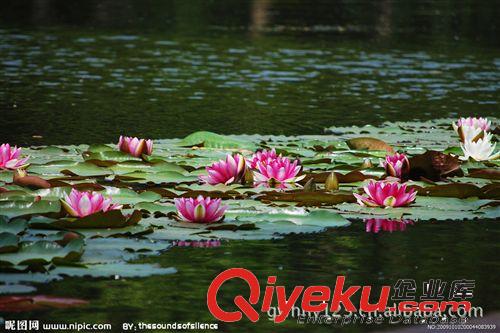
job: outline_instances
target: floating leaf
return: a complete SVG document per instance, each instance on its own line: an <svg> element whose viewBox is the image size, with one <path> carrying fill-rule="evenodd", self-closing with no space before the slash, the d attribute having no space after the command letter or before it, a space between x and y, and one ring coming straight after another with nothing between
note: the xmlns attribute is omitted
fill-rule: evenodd
<svg viewBox="0 0 500 333"><path fill-rule="evenodd" d="M389 153L394 153L394 149L389 145L385 142L379 139L367 137L356 138L350 139L346 141L347 145L352 149L366 150L385 151Z"/></svg>
<svg viewBox="0 0 500 333"><path fill-rule="evenodd" d="M9 217L13 217L32 214L38 214L55 212L59 212L61 208L59 201L35 201L17 200L15 201L0 201L0 211L2 215Z"/></svg>
<svg viewBox="0 0 500 333"><path fill-rule="evenodd" d="M193 147L193 146L209 148L217 148L226 149L230 148L235 149L240 148L253 149L254 145L250 143L230 137L222 135L217 134L212 132L203 131L199 131L191 134L181 140L178 144L179 146L188 147Z"/></svg>
<svg viewBox="0 0 500 333"><path fill-rule="evenodd" d="M449 155L436 151L428 151L424 153L410 158L410 172L409 177L410 179L419 180L423 178L429 179L435 181L441 180L443 177L459 176L463 175L458 157Z"/></svg>
<svg viewBox="0 0 500 333"><path fill-rule="evenodd" d="M44 265L52 262L57 263L65 263L79 260L83 252L83 240L77 239L72 241L65 246L61 246L56 243L48 241L42 241L22 243L18 252L12 253L0 254L0 265Z"/></svg>
<svg viewBox="0 0 500 333"><path fill-rule="evenodd" d="M159 184L174 183L193 182L197 181L197 176L187 176L178 172L174 171L167 171L154 173L150 173L142 172L138 171L116 176L115 179L125 182L149 182Z"/></svg>
<svg viewBox="0 0 500 333"><path fill-rule="evenodd" d="M27 227L27 223L25 220L21 219L17 219L10 221L7 218L0 216L0 231L5 232L11 233L15 235L19 234L25 231Z"/></svg>
<svg viewBox="0 0 500 333"><path fill-rule="evenodd" d="M30 226L38 228L50 227L71 229L106 228L120 228L135 225L141 220L142 214L138 211L134 211L132 215L128 216L124 215L120 210L110 210L106 212L99 212L80 218L69 217L58 219L34 219L30 222Z"/></svg>
<svg viewBox="0 0 500 333"><path fill-rule="evenodd" d="M315 191L317 192L266 192L256 198L263 201L277 201L298 202L302 205L309 206L334 205L345 202L354 202L356 201L352 193L346 192L337 192L333 193L329 192Z"/></svg>
<svg viewBox="0 0 500 333"><path fill-rule="evenodd" d="M38 295L33 296L6 296L0 297L0 311L9 312L24 312L38 310L44 310L52 308L66 308L82 306L88 304L88 301L72 298L56 297L52 296Z"/></svg>
<svg viewBox="0 0 500 333"><path fill-rule="evenodd" d="M19 238L14 234L7 232L0 232L0 254L3 253L16 252L19 248L18 244Z"/></svg>
<svg viewBox="0 0 500 333"><path fill-rule="evenodd" d="M116 150L110 150L106 151L91 152L89 151L82 154L83 158L87 161L111 161L115 162L136 161L141 161L141 159L132 156ZM112 163L107 165L109 166L116 164ZM100 167L107 164L100 164ZM100 163L92 162L94 164L98 164Z"/></svg>
<svg viewBox="0 0 500 333"><path fill-rule="evenodd" d="M469 169L469 177L482 178L497 180L500 180L500 170L498 169L492 169L488 168L486 169Z"/></svg>

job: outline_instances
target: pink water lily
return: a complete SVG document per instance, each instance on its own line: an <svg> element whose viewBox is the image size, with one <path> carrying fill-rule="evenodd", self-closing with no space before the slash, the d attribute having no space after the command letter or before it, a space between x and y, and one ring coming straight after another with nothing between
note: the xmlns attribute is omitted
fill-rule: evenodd
<svg viewBox="0 0 500 333"><path fill-rule="evenodd" d="M129 154L135 157L139 157L143 155L151 155L153 150L153 141L151 140L141 139L134 137L120 136L119 140L118 147L122 152Z"/></svg>
<svg viewBox="0 0 500 333"><path fill-rule="evenodd" d="M377 233L380 231L386 231L390 232L397 231L405 231L408 224L409 225L413 225L415 221L402 219L403 220L394 220L378 218L373 218L367 219L365 221L366 232Z"/></svg>
<svg viewBox="0 0 500 333"><path fill-rule="evenodd" d="M238 154L233 156L231 155L227 155L225 160L220 160L214 163L210 166L206 167L207 175L199 176L199 179L205 183L210 185L223 184L227 185L232 183L236 183L242 180L244 176L246 169L246 164L245 159L240 155Z"/></svg>
<svg viewBox="0 0 500 333"><path fill-rule="evenodd" d="M69 195L65 195L61 202L63 207L70 216L77 217L84 217L99 212L105 212L117 209L121 209L123 205L112 204L112 200L110 197L106 198L100 193L91 191L80 191L72 189Z"/></svg>
<svg viewBox="0 0 500 333"><path fill-rule="evenodd" d="M459 118L456 124L453 124L455 129L462 126L467 126L471 127L478 128L484 131L489 131L489 130L491 126L491 121L486 118L479 117L479 118L474 117L470 117L466 118L462 117L463 118Z"/></svg>
<svg viewBox="0 0 500 333"><path fill-rule="evenodd" d="M396 182L372 181L368 185L363 188L368 197L363 196L355 193L353 194L357 199L358 203L363 206L372 207L399 207L408 205L414 201L416 197L416 191L413 189L407 192L407 188L406 184L401 184Z"/></svg>
<svg viewBox="0 0 500 333"><path fill-rule="evenodd" d="M262 182L266 182L289 183L297 182L304 178L306 175L297 176L300 172L302 168L298 160L291 162L288 158L279 156L277 158L263 162L259 161L256 164L256 171L254 171L254 181L258 183Z"/></svg>
<svg viewBox="0 0 500 333"><path fill-rule="evenodd" d="M401 178L409 173L410 169L410 163L408 157L404 154L396 153L393 155L387 155L384 161L381 162L381 166L385 168L387 175L394 177Z"/></svg>
<svg viewBox="0 0 500 333"><path fill-rule="evenodd" d="M2 144L0 147L0 169L7 169L14 170L26 166L26 163L29 158L28 157L20 158L21 154L21 148L17 148L17 146L12 147L8 144Z"/></svg>
<svg viewBox="0 0 500 333"><path fill-rule="evenodd" d="M174 199L178 214L181 219L188 222L203 223L210 223L220 221L224 216L225 211L229 207L221 205L221 199L212 199L209 197L205 198L200 195L196 199L190 198L178 198Z"/></svg>
<svg viewBox="0 0 500 333"><path fill-rule="evenodd" d="M271 150L267 150L257 151L248 161L249 167L252 169L257 169L257 164L258 162L263 163L267 163L279 157L276 153L275 149L274 148Z"/></svg>

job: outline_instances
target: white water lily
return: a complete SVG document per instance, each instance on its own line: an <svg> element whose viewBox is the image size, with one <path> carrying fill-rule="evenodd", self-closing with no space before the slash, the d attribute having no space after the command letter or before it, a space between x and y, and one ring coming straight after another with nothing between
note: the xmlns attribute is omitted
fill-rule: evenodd
<svg viewBox="0 0 500 333"><path fill-rule="evenodd" d="M460 159L467 160L471 158L477 161L485 161L492 160L496 159L500 157L500 152L494 153L496 147L496 143L492 143L491 140L492 136L489 134L482 138L475 141L471 140L466 141L463 143L461 143L461 147L464 153L464 156L461 156Z"/></svg>
<svg viewBox="0 0 500 333"><path fill-rule="evenodd" d="M457 132L460 138L460 141L463 142L472 141L476 141L484 137L485 132L480 128L466 125L461 125L463 126L457 127Z"/></svg>
<svg viewBox="0 0 500 333"><path fill-rule="evenodd" d="M466 118L460 118L456 123L452 123L453 128L460 138L460 142L472 141L476 141L484 137L485 133L488 132L491 126L491 121L486 118L481 118L470 117Z"/></svg>

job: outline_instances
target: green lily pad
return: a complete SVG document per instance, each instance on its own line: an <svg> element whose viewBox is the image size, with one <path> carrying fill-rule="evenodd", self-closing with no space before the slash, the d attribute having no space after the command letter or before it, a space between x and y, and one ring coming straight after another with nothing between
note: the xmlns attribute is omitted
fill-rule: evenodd
<svg viewBox="0 0 500 333"><path fill-rule="evenodd" d="M117 150L110 150L108 151L88 152L84 152L82 156L87 161L91 160L110 161L116 162L135 161L141 161L141 159L122 152Z"/></svg>
<svg viewBox="0 0 500 333"><path fill-rule="evenodd" d="M43 200L39 201L30 201L20 200L18 201L0 201L0 210L2 214L10 218L18 216L33 214L51 213L59 212L61 208L59 201L47 201Z"/></svg>
<svg viewBox="0 0 500 333"><path fill-rule="evenodd" d="M65 247L61 246L56 243L47 241L43 241L22 243L18 251L14 253L0 254L0 265L45 265L49 263L65 263L74 262L79 260L83 252L84 242L80 239L76 239L69 243Z"/></svg>
<svg viewBox="0 0 500 333"><path fill-rule="evenodd" d="M158 184L170 183L174 183L193 182L197 181L197 176L187 176L181 173L174 171L168 171L153 173L148 173L138 171L140 172L133 172L120 175L114 178L124 182L128 181L133 182L150 182Z"/></svg>
<svg viewBox="0 0 500 333"><path fill-rule="evenodd" d="M209 148L230 149L228 148L237 149L245 148L254 150L255 145L235 138L218 134L211 132L204 131L201 131L190 134L179 142L178 143L179 146L187 147L191 147L195 146Z"/></svg>
<svg viewBox="0 0 500 333"><path fill-rule="evenodd" d="M335 206L334 209L344 216L352 218L367 218L374 217L399 219L403 218L407 218L415 220L472 220L476 218L500 218L500 207L488 206L493 202L490 200L471 198L465 199L438 197L425 197L417 196L417 200L411 206L396 208L377 208L365 207L358 204L350 203L345 203Z"/></svg>
<svg viewBox="0 0 500 333"><path fill-rule="evenodd" d="M0 216L0 231L5 232L7 232L16 235L21 233L25 231L27 227L27 221L22 219L17 219L10 221L5 217Z"/></svg>
<svg viewBox="0 0 500 333"><path fill-rule="evenodd" d="M17 235L7 232L1 232L0 235L0 255L1 253L5 253L16 252L20 246L18 245L19 239Z"/></svg>

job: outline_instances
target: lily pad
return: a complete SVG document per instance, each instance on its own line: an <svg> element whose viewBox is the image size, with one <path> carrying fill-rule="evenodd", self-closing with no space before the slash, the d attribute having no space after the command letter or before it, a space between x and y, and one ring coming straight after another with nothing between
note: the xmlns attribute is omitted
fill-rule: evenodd
<svg viewBox="0 0 500 333"><path fill-rule="evenodd" d="M389 153L394 153L394 149L389 145L385 142L379 139L368 137L362 137L350 139L346 141L347 145L352 149L366 150L385 151Z"/></svg>
<svg viewBox="0 0 500 333"><path fill-rule="evenodd" d="M14 234L7 232L0 232L0 254L5 253L16 252L19 248L19 237Z"/></svg>
<svg viewBox="0 0 500 333"><path fill-rule="evenodd" d="M26 230L27 226L27 221L22 219L17 219L10 221L6 218L0 216L0 231L5 232L11 233L15 235L19 234Z"/></svg>
<svg viewBox="0 0 500 333"><path fill-rule="evenodd" d="M142 215L139 211L135 211L129 216L125 215L119 210L110 210L106 212L98 212L81 218L69 217L57 219L49 219L35 218L30 221L30 226L34 228L57 228L72 229L119 228L135 225L140 222Z"/></svg>
<svg viewBox="0 0 500 333"><path fill-rule="evenodd" d="M48 241L43 241L22 243L18 252L12 253L0 254L0 265L45 265L52 262L55 263L66 263L78 261L82 254L84 245L83 240L77 239L69 243L65 247L61 246L56 243Z"/></svg>
<svg viewBox="0 0 500 333"><path fill-rule="evenodd" d="M256 146L250 143L227 136L222 135L211 132L204 131L200 131L191 134L181 140L178 144L179 146L188 147L193 147L193 146L209 148L218 148L227 149L231 148L236 149L244 148L248 149L252 149Z"/></svg>

